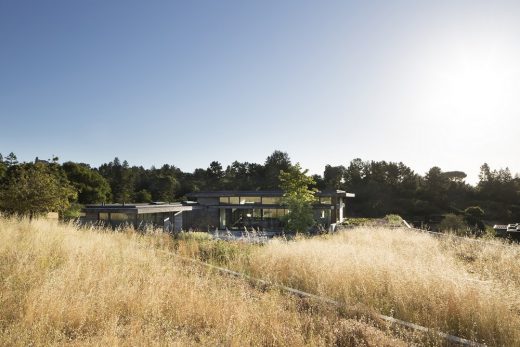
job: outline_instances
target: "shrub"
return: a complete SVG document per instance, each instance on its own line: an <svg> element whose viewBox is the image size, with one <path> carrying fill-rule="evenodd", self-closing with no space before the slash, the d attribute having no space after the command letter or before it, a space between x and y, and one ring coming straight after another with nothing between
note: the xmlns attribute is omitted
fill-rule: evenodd
<svg viewBox="0 0 520 347"><path fill-rule="evenodd" d="M402 217L396 214L390 214L385 216L385 219L389 225L394 226L402 226Z"/></svg>
<svg viewBox="0 0 520 347"><path fill-rule="evenodd" d="M460 235L467 234L469 230L469 227L464 220L463 217L453 214L447 214L441 222L438 227L439 230L445 232L452 232Z"/></svg>

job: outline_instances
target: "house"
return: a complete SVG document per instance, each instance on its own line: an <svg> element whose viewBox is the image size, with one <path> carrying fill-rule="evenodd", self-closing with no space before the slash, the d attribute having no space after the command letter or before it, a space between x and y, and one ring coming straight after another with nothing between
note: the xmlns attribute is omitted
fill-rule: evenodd
<svg viewBox="0 0 520 347"><path fill-rule="evenodd" d="M85 215L82 220L83 222L98 223L113 227L117 227L123 225L130 225L137 229L144 229L150 226L157 227L162 227L168 231L180 230L184 227L183 212L187 212L192 210L193 206L180 203L171 203L155 202L147 204L112 204L86 205L83 211Z"/></svg>
<svg viewBox="0 0 520 347"><path fill-rule="evenodd" d="M220 229L239 230L245 227L266 230L275 230L283 228L282 218L289 211L282 204L283 191L212 191L208 192L198 192L187 194L188 198L196 201L199 207L203 209L210 225ZM316 192L316 202L313 207L314 219L325 228L343 221L345 214L347 196L352 198L356 195L340 190Z"/></svg>
<svg viewBox="0 0 520 347"><path fill-rule="evenodd" d="M123 223L129 223L138 229L148 225L161 226L168 230L194 229L207 230L241 230L253 228L257 230L270 230L274 231L283 229L283 218L288 212L287 208L282 204L283 191L207 191L187 194L188 199L193 200L184 203L168 204L159 203L143 204L87 205L84 210L87 221L100 221L113 226L117 226ZM314 220L324 228L330 228L343 221L346 208L346 199L356 195L340 190L320 191L316 193L316 201L313 207Z"/></svg>

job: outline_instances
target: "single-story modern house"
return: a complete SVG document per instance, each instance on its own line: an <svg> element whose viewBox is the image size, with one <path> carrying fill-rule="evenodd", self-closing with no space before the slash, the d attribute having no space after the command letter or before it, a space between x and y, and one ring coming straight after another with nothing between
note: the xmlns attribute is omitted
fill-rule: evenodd
<svg viewBox="0 0 520 347"><path fill-rule="evenodd" d="M197 192L188 194L187 198L195 200L200 208L204 209L209 224L219 229L242 230L246 227L264 230L275 230L284 228L281 218L289 211L282 204L283 191L214 191L212 192ZM339 190L316 192L316 202L313 207L315 221L327 229L331 224L340 223L344 219L347 197L354 197L354 194Z"/></svg>
<svg viewBox="0 0 520 347"><path fill-rule="evenodd" d="M85 215L83 219L84 222L101 223L109 226L116 227L125 224L131 225L137 229L144 229L150 226L156 227L159 226L168 231L181 230L183 227L183 212L191 211L193 207L189 205L180 203L171 203L156 202L147 204L114 204L86 205L83 211Z"/></svg>
<svg viewBox="0 0 520 347"><path fill-rule="evenodd" d="M148 225L160 226L168 230L194 229L207 230L241 230L253 228L257 230L273 231L282 230L284 226L282 217L287 214L288 210L282 203L283 191L209 191L186 194L191 201L171 204L162 203L142 204L133 204L87 205L84 209L86 221L95 222L101 221L113 226L117 226L123 223L128 223L137 228L142 228ZM316 201L313 207L315 221L326 229L344 220L346 207L346 199L356 195L340 190L320 191L316 193Z"/></svg>

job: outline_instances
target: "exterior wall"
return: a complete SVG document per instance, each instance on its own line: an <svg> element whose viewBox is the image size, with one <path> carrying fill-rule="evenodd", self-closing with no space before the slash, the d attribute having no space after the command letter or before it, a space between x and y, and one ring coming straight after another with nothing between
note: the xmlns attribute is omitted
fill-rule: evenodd
<svg viewBox="0 0 520 347"><path fill-rule="evenodd" d="M183 212L183 229L187 230L191 229L203 231L214 230L219 227L219 209L210 207L203 207L189 211Z"/></svg>
<svg viewBox="0 0 520 347"><path fill-rule="evenodd" d="M186 214L190 213L191 212L186 212L180 211L182 212L177 212L174 216L174 223L173 230L174 232L178 232L183 230L183 215Z"/></svg>
<svg viewBox="0 0 520 347"><path fill-rule="evenodd" d="M340 223L343 222L344 218L344 214L345 204L343 200L343 198L339 198L338 210L339 214L338 222Z"/></svg>

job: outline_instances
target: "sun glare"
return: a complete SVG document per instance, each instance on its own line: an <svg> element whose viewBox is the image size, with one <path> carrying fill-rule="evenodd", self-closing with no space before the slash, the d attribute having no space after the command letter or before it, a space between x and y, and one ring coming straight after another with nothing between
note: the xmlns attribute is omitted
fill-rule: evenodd
<svg viewBox="0 0 520 347"><path fill-rule="evenodd" d="M491 42L474 42L466 39L463 44L459 41L443 47L436 47L436 51L423 58L426 62L421 72L422 76L417 82L419 97L416 101L420 109L430 112L438 119L442 118L456 121L479 120L510 117L519 109L515 99L520 91L518 80L520 75L516 59L518 52L504 44L499 45Z"/></svg>
<svg viewBox="0 0 520 347"><path fill-rule="evenodd" d="M509 88L508 83L509 76L507 62L499 55L492 54L485 56L477 52L467 51L461 54L459 58L454 60L453 63L445 67L440 76L443 87L443 94L444 98L455 110L474 115L480 114L482 115L503 108L508 101Z"/></svg>

